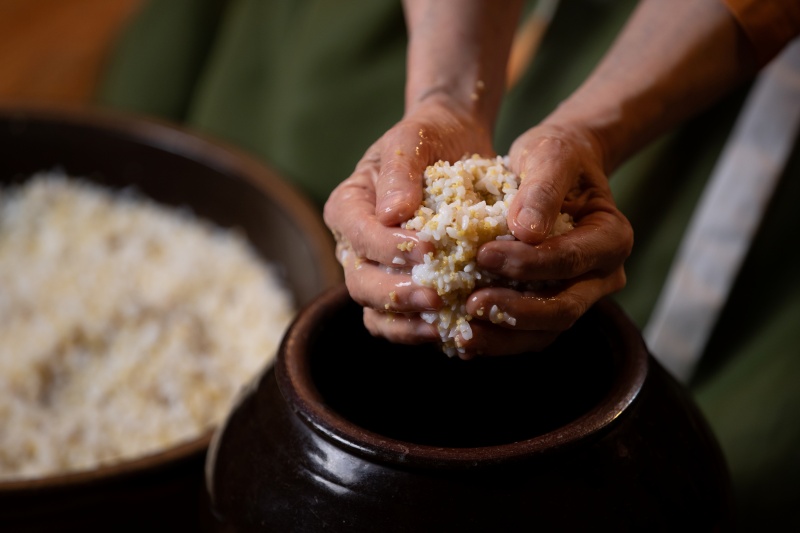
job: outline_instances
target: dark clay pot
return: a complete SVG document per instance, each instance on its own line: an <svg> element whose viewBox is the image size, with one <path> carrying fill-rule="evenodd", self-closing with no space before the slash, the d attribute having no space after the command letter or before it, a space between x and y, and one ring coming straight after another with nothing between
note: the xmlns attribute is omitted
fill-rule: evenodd
<svg viewBox="0 0 800 533"><path fill-rule="evenodd" d="M730 483L725 463L715 439L687 392L650 356L636 327L612 301L600 301L546 352L466 361L451 359L434 348L395 345L371 336L361 323L362 311L343 286L328 291L302 311L286 334L276 364L240 396L238 404L213 438L206 465L206 480L220 531L493 531L725 531L731 529Z"/></svg>

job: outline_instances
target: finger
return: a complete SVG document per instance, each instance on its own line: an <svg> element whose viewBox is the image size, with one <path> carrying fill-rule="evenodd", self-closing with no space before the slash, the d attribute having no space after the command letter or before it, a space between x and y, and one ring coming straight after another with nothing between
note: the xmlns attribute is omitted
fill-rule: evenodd
<svg viewBox="0 0 800 533"><path fill-rule="evenodd" d="M398 124L384 136L380 156L382 164L375 182L376 199L375 210L379 221L387 226L395 226L413 217L422 202L423 194L423 174L426 167L433 162L430 144L425 142L424 130L411 123Z"/></svg>
<svg viewBox="0 0 800 533"><path fill-rule="evenodd" d="M508 225L511 232L517 239L527 243L537 244L542 242L549 234L561 209L574 177L578 175L580 169L577 158L567 144L562 140L555 137L545 136L536 140L535 146L522 148L523 141L515 142L509 154L510 167L520 176L519 190L509 208L508 217Z"/></svg>
<svg viewBox="0 0 800 533"><path fill-rule="evenodd" d="M633 244L633 234L630 226L623 217L604 211L595 211L585 216L570 232L546 239L543 243L534 246L520 241L492 241L485 244L478 250L476 260L479 267L501 277L523 281L569 279L576 278L593 271L611 271L619 267L630 254Z"/></svg>
<svg viewBox="0 0 800 533"><path fill-rule="evenodd" d="M432 244L418 240L415 231L408 231L399 227L387 226L380 222L375 215L375 194L368 176L373 170L367 168L359 168L354 175L347 179L333 191L325 205L323 214L325 222L332 231L337 242L343 242L355 252L356 256L387 265L405 266L422 262L424 255L432 250Z"/></svg>
<svg viewBox="0 0 800 533"><path fill-rule="evenodd" d="M519 331L473 320L471 326L473 332L471 339L465 340L459 337L458 341L460 348L458 355L461 359L470 359L483 356L499 356L514 355L529 352L538 352L543 350L553 343L558 336L560 332L546 331Z"/></svg>
<svg viewBox="0 0 800 533"><path fill-rule="evenodd" d="M353 173L333 190L324 205L323 214L324 221L337 237L342 234L347 234L349 229L353 226L353 221L370 216L374 216L375 195L373 183L378 171L379 161L379 152L373 146L358 163Z"/></svg>
<svg viewBox="0 0 800 533"><path fill-rule="evenodd" d="M438 342L439 338L436 326L425 321L417 314L407 315L395 313L380 312L373 309L365 308L363 316L364 325L373 336L378 336L397 343L415 345L434 342Z"/></svg>
<svg viewBox="0 0 800 533"><path fill-rule="evenodd" d="M384 311L403 313L430 311L436 311L442 306L442 302L436 290L418 285L414 283L409 272L390 268L375 263L362 261L345 261L345 281L348 291L353 299L362 306Z"/></svg>
<svg viewBox="0 0 800 533"><path fill-rule="evenodd" d="M569 329L593 305L600 299L623 288L626 282L624 270L620 267L611 273L604 275L589 274L574 280L565 281L560 284L543 286L539 289L520 291L504 288L488 288L478 290L469 297L466 305L468 313L473 316L473 322L498 322L502 327L519 331L549 331L560 332ZM499 314L503 321L496 319Z"/></svg>

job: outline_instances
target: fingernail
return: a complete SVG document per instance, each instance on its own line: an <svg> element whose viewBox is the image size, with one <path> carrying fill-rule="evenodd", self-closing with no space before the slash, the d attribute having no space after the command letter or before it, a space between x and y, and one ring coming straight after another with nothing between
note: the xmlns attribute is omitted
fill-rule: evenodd
<svg viewBox="0 0 800 533"><path fill-rule="evenodd" d="M490 270L499 270L504 266L506 259L505 254L499 252L494 250L481 250L478 255L477 259L480 266Z"/></svg>
<svg viewBox="0 0 800 533"><path fill-rule="evenodd" d="M541 233L543 231L544 221L541 213L529 207L524 207L518 212L517 219L518 224L532 231Z"/></svg>
<svg viewBox="0 0 800 533"><path fill-rule="evenodd" d="M393 193L389 193L382 197L380 200L377 211L388 216L391 216L400 211L406 210L411 206L405 194L395 192Z"/></svg>

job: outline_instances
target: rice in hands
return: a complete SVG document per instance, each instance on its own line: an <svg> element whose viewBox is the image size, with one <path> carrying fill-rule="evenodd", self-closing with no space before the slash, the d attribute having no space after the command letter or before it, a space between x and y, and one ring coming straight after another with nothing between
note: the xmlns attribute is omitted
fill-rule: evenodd
<svg viewBox="0 0 800 533"><path fill-rule="evenodd" d="M492 240L514 240L507 225L508 208L518 190L519 177L508 169L508 157L483 158L475 155L453 163L440 161L426 169L423 205L403 227L417 231L420 239L434 244L434 251L424 256L424 262L412 268L413 281L420 285L436 289L445 304L439 312L424 312L420 315L426 321L437 326L443 351L451 357L465 351L458 343L458 336L465 340L472 339L471 317L466 311L466 299L476 288L498 282L496 278L476 267L476 254L481 245ZM563 212L557 220L550 236L559 235L573 228L572 217ZM496 323L504 322L514 326L516 319L499 311L495 305L490 312L490 319Z"/></svg>

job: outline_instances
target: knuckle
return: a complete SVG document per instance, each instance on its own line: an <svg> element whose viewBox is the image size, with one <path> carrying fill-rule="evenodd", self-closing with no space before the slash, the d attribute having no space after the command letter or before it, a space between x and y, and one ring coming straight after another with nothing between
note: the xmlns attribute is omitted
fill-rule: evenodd
<svg viewBox="0 0 800 533"><path fill-rule="evenodd" d="M554 323L556 330L562 332L570 329L585 312L589 306L585 300L574 294L560 302L560 304L555 314L555 319Z"/></svg>
<svg viewBox="0 0 800 533"><path fill-rule="evenodd" d="M559 273L560 277L574 277L583 273L588 270L589 259L589 255L578 243L571 241L564 241L561 245L561 252L557 254L552 258L554 271Z"/></svg>
<svg viewBox="0 0 800 533"><path fill-rule="evenodd" d="M619 268L612 274L611 279L611 291L616 292L620 291L626 286L627 282L627 277L624 268Z"/></svg>
<svg viewBox="0 0 800 533"><path fill-rule="evenodd" d="M632 227L627 218L620 214L622 218L622 227L619 233L618 246L619 244L619 255L626 258L631 254L634 242L634 232Z"/></svg>
<svg viewBox="0 0 800 533"><path fill-rule="evenodd" d="M528 196L537 197L535 198L543 199L545 203L560 203L562 199L560 196L560 192L555 183L549 180L537 180L532 182L528 185L529 189Z"/></svg>

